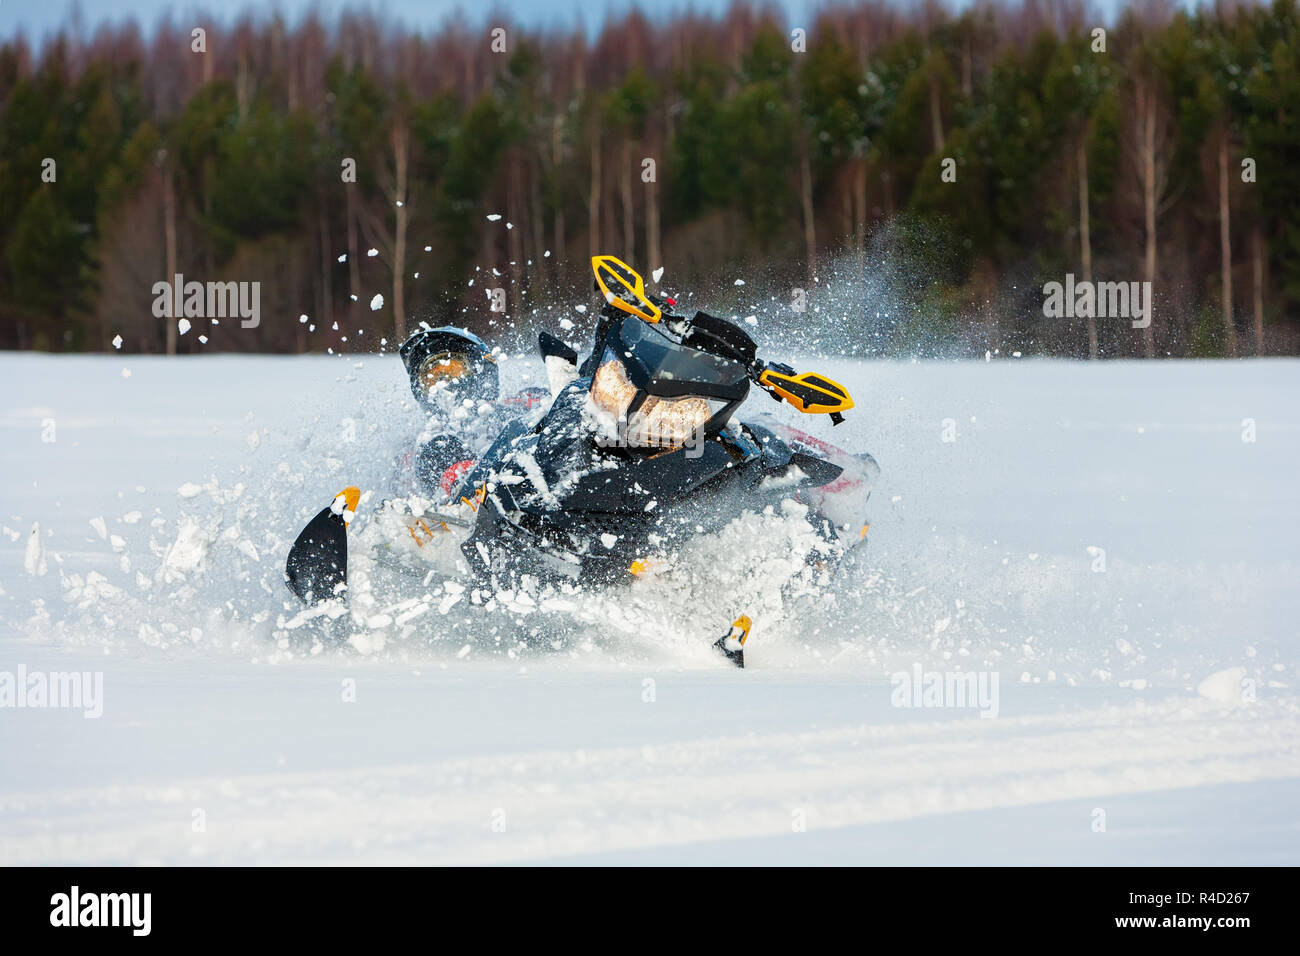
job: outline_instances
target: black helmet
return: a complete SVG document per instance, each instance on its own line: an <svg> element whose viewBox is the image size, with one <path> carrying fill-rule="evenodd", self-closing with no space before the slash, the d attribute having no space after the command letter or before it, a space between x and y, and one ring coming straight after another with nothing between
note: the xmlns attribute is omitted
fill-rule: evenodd
<svg viewBox="0 0 1300 956"><path fill-rule="evenodd" d="M452 327L431 328L424 326L411 335L400 347L399 352L409 377L413 395L422 406L431 409L430 390L441 382L456 398L495 402L499 394L499 372L488 346L477 336L465 329Z"/></svg>

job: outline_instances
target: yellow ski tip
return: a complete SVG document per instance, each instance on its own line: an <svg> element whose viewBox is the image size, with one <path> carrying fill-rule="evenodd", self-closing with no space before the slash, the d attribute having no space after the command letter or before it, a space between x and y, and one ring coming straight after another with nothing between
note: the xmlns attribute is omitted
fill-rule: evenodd
<svg viewBox="0 0 1300 956"><path fill-rule="evenodd" d="M742 615L735 620L731 626L732 630L728 637L739 641L743 648L752 628L752 621L750 617L746 615Z"/></svg>
<svg viewBox="0 0 1300 956"><path fill-rule="evenodd" d="M361 494L361 490L355 486L347 486L334 497L331 506L333 513L341 516L347 525L355 515Z"/></svg>

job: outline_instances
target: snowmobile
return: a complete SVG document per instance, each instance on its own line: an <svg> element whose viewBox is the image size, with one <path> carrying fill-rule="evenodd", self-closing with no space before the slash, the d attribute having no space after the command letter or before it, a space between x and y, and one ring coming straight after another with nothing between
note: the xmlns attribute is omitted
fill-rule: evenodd
<svg viewBox="0 0 1300 956"><path fill-rule="evenodd" d="M420 329L400 349L415 396L425 409L487 407L500 430L480 453L452 430L428 436L412 459L415 493L381 503L364 532L368 544L416 569L468 577L494 589L515 587L524 580L617 586L667 562L687 539L718 531L743 512L761 512L793 499L806 505L807 519L832 554L846 555L862 544L867 532L865 506L879 469L871 455L846 453L764 414L742 423L732 418L754 386L805 414L826 414L837 425L854 403L847 389L830 378L759 358L755 341L738 325L698 310L690 317L674 313L675 299L649 293L640 274L612 255L592 258L596 289L604 296L593 349L581 366L575 349L545 332L539 338L550 389L530 389L501 404L494 355L480 339L460 328ZM348 587L348 526L355 518L361 491L348 487L305 527L288 554L287 585L305 604L347 599ZM742 613L714 646L741 668L752 621Z"/></svg>

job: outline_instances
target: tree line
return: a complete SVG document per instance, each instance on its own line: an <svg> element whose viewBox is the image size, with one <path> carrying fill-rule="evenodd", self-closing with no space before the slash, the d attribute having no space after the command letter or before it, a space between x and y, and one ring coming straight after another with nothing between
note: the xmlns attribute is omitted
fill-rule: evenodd
<svg viewBox="0 0 1300 956"><path fill-rule="evenodd" d="M855 353L1027 351L1084 357L1294 355L1300 348L1300 38L1295 0L1218 5L1189 13L1158 0L1127 7L1108 25L1073 0L1025 0L1018 7L982 1L957 14L933 2L900 11L881 1L824 6L809 24L740 1L716 17L689 13L651 20L635 10L597 34L454 23L427 35L347 11L333 20L246 16L229 28L166 19L147 34L135 25L103 27L89 37L63 32L35 50L20 36L0 46L0 347L67 351L121 348L139 352L367 350L392 343L419 321L459 321L481 330L588 300L587 257L606 251L736 311L760 308L790 329L815 326ZM192 332L157 314L155 285L178 274L201 281L259 282L261 323L194 321ZM1045 316L1045 283L1150 282L1153 320L1145 327L1109 316Z"/></svg>

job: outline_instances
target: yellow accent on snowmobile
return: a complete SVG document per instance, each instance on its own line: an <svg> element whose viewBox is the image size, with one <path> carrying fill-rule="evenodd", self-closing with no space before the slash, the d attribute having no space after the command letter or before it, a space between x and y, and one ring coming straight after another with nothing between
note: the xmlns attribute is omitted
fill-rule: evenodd
<svg viewBox="0 0 1300 956"><path fill-rule="evenodd" d="M334 510L340 497L344 498L343 507L334 512L341 515L346 526L350 521L350 517L355 515L361 494L360 488L354 486L348 486L337 494L333 499L334 503L330 509Z"/></svg>
<svg viewBox="0 0 1300 956"><path fill-rule="evenodd" d="M656 325L662 316L661 310L646 298L643 277L624 262L611 255L593 256L591 262L596 281L607 302L616 308ZM611 291L611 283L619 286L637 300L636 304L628 302L621 294Z"/></svg>
<svg viewBox="0 0 1300 956"><path fill-rule="evenodd" d="M752 621L750 617L746 615L741 615L731 624L732 632L727 637L737 639L743 648L752 628Z"/></svg>
<svg viewBox="0 0 1300 956"><path fill-rule="evenodd" d="M840 413L854 407L854 401L845 387L821 374L808 372L791 376L768 368L759 375L759 383L803 413L811 414Z"/></svg>
<svg viewBox="0 0 1300 956"><path fill-rule="evenodd" d="M423 547L425 543L433 541L435 537L435 532L422 517L417 519L406 526L409 534L411 535L418 547ZM439 524L443 532L450 532L450 528L443 520Z"/></svg>
<svg viewBox="0 0 1300 956"><path fill-rule="evenodd" d="M485 501L487 495L486 483L475 490L473 501L467 497L463 496L459 499L462 503L468 506L471 510L476 512L479 505Z"/></svg>
<svg viewBox="0 0 1300 956"><path fill-rule="evenodd" d="M629 566L629 572L635 577L641 577L647 574L658 573L668 569L669 565L661 558L649 557L633 560Z"/></svg>

